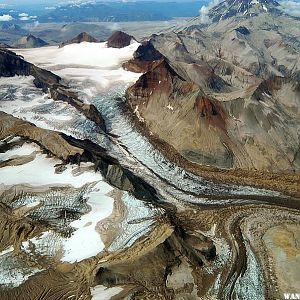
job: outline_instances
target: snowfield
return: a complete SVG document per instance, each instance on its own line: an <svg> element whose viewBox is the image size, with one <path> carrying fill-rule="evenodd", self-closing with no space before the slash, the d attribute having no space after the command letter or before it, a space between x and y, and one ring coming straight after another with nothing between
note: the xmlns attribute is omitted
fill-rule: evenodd
<svg viewBox="0 0 300 300"><path fill-rule="evenodd" d="M108 48L106 42L96 43L83 42L79 44L73 44L67 45L61 48L57 46L52 46L40 48L26 49L15 49L12 51L19 52L27 60L37 65L46 67L64 65L81 65L105 68L118 68L122 62L128 60L132 57L133 53L138 47L140 44L136 42L126 47L118 49L119 48Z"/></svg>
<svg viewBox="0 0 300 300"><path fill-rule="evenodd" d="M12 166L8 166L0 168L0 176L2 184L7 185L28 184L34 186L49 186L53 185L58 186L70 185L76 188L82 187L84 184L93 182L102 181L102 177L100 173L96 173L91 170L87 170L78 175L74 175L73 172L78 169L78 166L68 164L66 170L60 174L55 173L55 165L63 163L59 159L51 158L47 158L46 154L37 153L34 160L22 165ZM82 163L81 167L87 166L87 163Z"/></svg>
<svg viewBox="0 0 300 300"><path fill-rule="evenodd" d="M20 147L15 147L0 156L0 160L8 159L17 155L27 155L35 152L35 159L22 165L1 167L0 172L1 184L8 186L12 185L25 184L38 187L45 186L71 186L75 188L82 188L87 185L90 186L85 195L86 203L90 209L89 213L84 214L78 219L70 223L68 226L74 230L69 238L64 238L52 231L45 232L40 236L22 243L22 247L26 252L30 252L29 248L29 243L33 243L36 247L36 251L41 254L51 256L56 255L59 250L63 250L63 254L62 261L73 263L96 255L104 249L104 244L101 239L100 235L96 230L96 226L98 222L106 218L112 213L114 200L110 197L106 195L115 189L104 181L101 173L96 173L91 169L92 163L82 163L80 167L68 164L63 172L59 174L55 173L55 165L63 163L59 159L51 158L41 153L40 147L34 143L30 144L25 143ZM34 201L24 204L29 208L35 209L38 206L48 205L39 201ZM13 250L9 249L0 253L0 256L12 251ZM76 175L80 168L85 168L80 174Z"/></svg>
<svg viewBox="0 0 300 300"><path fill-rule="evenodd" d="M140 44L135 42L128 46L120 49L107 47L106 42L100 43L93 43L83 42L79 44L73 44L67 45L61 48L54 46L30 49L14 49L13 51L23 56L24 59L42 68L49 70L58 75L67 81L73 82L74 86L82 85L80 90L85 94L87 99L100 93L105 92L116 85L126 86L137 81L141 74L131 72L127 71L122 68L122 63L132 58L134 52Z"/></svg>
<svg viewBox="0 0 300 300"><path fill-rule="evenodd" d="M112 188L104 182L99 182L94 186L92 190L87 196L87 203L91 210L86 214L82 215L81 218L70 223L69 226L75 229L71 236L67 238L64 238L52 231L44 232L41 236L35 237L22 243L22 247L26 252L30 252L30 243L34 244L36 251L42 255L44 255L52 257L58 255L62 249L63 251L63 255L60 261L72 263L79 262L85 259L95 256L103 250L105 246L101 239L100 235L96 230L96 226L98 222L108 217L113 212L113 199L105 194L112 190Z"/></svg>
<svg viewBox="0 0 300 300"><path fill-rule="evenodd" d="M23 145L19 147L15 147L12 149L5 152L4 153L0 152L0 161L4 161L10 159L20 156L24 156L29 155L36 151L39 151L40 149L36 144L32 143L24 143Z"/></svg>
<svg viewBox="0 0 300 300"><path fill-rule="evenodd" d="M96 230L96 226L99 221L108 217L113 212L113 198L103 195L114 189L104 182L99 182L94 188L92 192L89 194L87 204L91 207L91 211L83 216L78 220L76 220L69 225L76 229L76 230L69 239L66 240L63 247L64 249L64 255L61 261L71 262L71 263L82 260L86 258L94 256L101 252L105 246L99 234Z"/></svg>

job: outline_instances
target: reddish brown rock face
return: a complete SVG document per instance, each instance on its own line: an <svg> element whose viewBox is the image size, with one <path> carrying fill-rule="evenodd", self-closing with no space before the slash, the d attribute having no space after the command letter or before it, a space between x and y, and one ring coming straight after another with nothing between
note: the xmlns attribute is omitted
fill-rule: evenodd
<svg viewBox="0 0 300 300"><path fill-rule="evenodd" d="M126 70L137 73L145 73L149 71L155 67L159 61L143 61L139 59L134 58L123 64L123 68Z"/></svg>
<svg viewBox="0 0 300 300"><path fill-rule="evenodd" d="M148 41L139 46L137 50L136 50L134 54L134 58L123 64L123 67L128 70L134 72L141 73L145 73L156 67L164 58L162 54L154 48L152 44Z"/></svg>
<svg viewBox="0 0 300 300"><path fill-rule="evenodd" d="M160 60L164 58L164 57L159 51L155 49L153 45L148 41L149 42L145 42L140 45L134 54L134 58L136 58L143 61L151 61Z"/></svg>
<svg viewBox="0 0 300 300"><path fill-rule="evenodd" d="M157 65L153 69L146 73L142 75L139 79L133 86L128 89L127 94L132 98L148 98L157 90L163 90L167 92L170 88L170 82L172 81L171 77L170 68L165 61L159 61Z"/></svg>
<svg viewBox="0 0 300 300"><path fill-rule="evenodd" d="M200 118L204 118L206 122L207 120L208 125L212 125L214 127L226 132L226 122L227 116L224 110L219 102L212 100L207 96L198 96L195 102L195 106L194 106L196 111L199 115Z"/></svg>
<svg viewBox="0 0 300 300"><path fill-rule="evenodd" d="M122 48L127 46L130 45L131 41L133 38L133 37L125 33L120 31L115 31L108 40L107 42L107 46L113 48Z"/></svg>

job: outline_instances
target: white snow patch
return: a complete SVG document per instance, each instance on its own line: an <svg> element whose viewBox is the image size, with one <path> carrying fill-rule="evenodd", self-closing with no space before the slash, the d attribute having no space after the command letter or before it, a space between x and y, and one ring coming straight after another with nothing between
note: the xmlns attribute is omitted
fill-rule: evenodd
<svg viewBox="0 0 300 300"><path fill-rule="evenodd" d="M105 286L99 285L90 289L92 297L92 300L109 300L114 296L120 293L123 289L124 288L119 287L107 288Z"/></svg>
<svg viewBox="0 0 300 300"><path fill-rule="evenodd" d="M101 239L100 235L96 230L97 223L106 218L112 213L114 200L106 194L114 189L108 184L102 181L100 181L93 187L91 192L87 195L88 199L86 203L90 206L91 211L81 216L81 218L70 223L69 226L75 230L70 237L65 238L52 231L45 231L42 235L31 239L22 243L22 249L28 253L30 253L30 243L34 244L36 252L51 257L59 255L63 250L63 256L61 257L61 261L75 263L96 255L102 251L105 246Z"/></svg>
<svg viewBox="0 0 300 300"><path fill-rule="evenodd" d="M172 110L170 111L174 111L174 107L170 105L170 102L167 107L167 109Z"/></svg>
<svg viewBox="0 0 300 300"><path fill-rule="evenodd" d="M28 204L26 204L27 209L28 208L33 208L37 206L42 202L39 201L34 201L36 202L32 202Z"/></svg>
<svg viewBox="0 0 300 300"><path fill-rule="evenodd" d="M113 212L113 198L104 195L113 190L113 188L104 182L100 182L95 187L94 191L89 194L89 198L87 204L91 206L91 211L87 214L83 215L80 219L73 222L69 225L77 229L70 238L66 240L63 247L65 252L62 261L72 262L80 261L86 258L94 256L101 252L105 247L98 232L96 230L96 226L98 222L108 217Z"/></svg>
<svg viewBox="0 0 300 300"><path fill-rule="evenodd" d="M2 178L2 183L6 185L15 185L25 183L35 186L58 185L70 185L76 188L80 187L89 182L94 182L102 180L101 174L93 172L92 170L87 170L80 174L75 176L72 172L78 168L78 166L69 164L65 166L68 168L60 174L55 174L55 165L63 162L58 159L54 158L47 158L45 154L37 153L34 160L25 164L16 166L7 166L0 169L0 178ZM83 167L87 165L83 162L81 165Z"/></svg>
<svg viewBox="0 0 300 300"><path fill-rule="evenodd" d="M40 149L36 144L32 143L24 143L23 145L19 147L15 147L3 153L0 153L0 161L4 161L19 156L24 156L32 154L35 151L41 150Z"/></svg>
<svg viewBox="0 0 300 300"><path fill-rule="evenodd" d="M59 48L56 46L52 46L40 48L28 49L13 49L19 54L24 55L25 60L27 60L35 64L44 66L46 65L50 66L59 65L70 65L89 66L105 68L109 68L118 66L123 62L132 58L134 51L138 48L140 44L136 42L126 47L118 49L119 48L107 48L106 42L100 43L95 43L83 42L79 44L72 44Z"/></svg>
<svg viewBox="0 0 300 300"><path fill-rule="evenodd" d="M98 94L104 89L112 88L117 84L125 85L130 83L134 83L139 78L141 74L127 71L122 68L122 63L132 58L134 52L140 44L135 41L128 46L123 48L108 48L106 43L95 43L81 42L83 43L67 45L61 48L54 46L32 49L14 49L17 53L22 55L26 60L39 66L47 69L65 79L79 82L84 86L80 90L89 97Z"/></svg>

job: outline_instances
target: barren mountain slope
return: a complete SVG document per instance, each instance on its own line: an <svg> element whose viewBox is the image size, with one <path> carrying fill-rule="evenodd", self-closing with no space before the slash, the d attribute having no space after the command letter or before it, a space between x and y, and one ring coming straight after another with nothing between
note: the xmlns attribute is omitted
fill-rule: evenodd
<svg viewBox="0 0 300 300"><path fill-rule="evenodd" d="M299 96L300 58L299 48L300 42L300 23L297 19L278 13L270 8L250 15L236 14L213 23L206 28L201 30L194 18L192 26L179 31L152 36L149 42L165 59L167 66L173 70L170 81L172 88L165 88L164 82L167 78L151 80L151 86L144 80L155 73L155 68L149 71L128 91L128 101L140 118L154 135L172 145L182 155L189 160L200 164L211 165L223 168L235 168L277 171L298 171L300 166L299 154L300 100ZM141 57L131 62L131 69L140 64L143 58ZM141 80L148 93L141 96ZM263 5L267 7L274 5L273 1L264 1ZM181 91L181 84L192 87ZM217 12L212 8L212 14Z"/></svg>

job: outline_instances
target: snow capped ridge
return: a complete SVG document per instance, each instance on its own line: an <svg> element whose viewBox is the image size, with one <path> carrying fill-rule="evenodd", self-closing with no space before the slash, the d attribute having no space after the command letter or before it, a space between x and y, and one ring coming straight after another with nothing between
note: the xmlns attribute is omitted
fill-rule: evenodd
<svg viewBox="0 0 300 300"><path fill-rule="evenodd" d="M278 15L282 14L280 9L280 5L277 1L273 0L227 0L221 2L215 6L211 8L208 12L208 16L211 21L216 22L232 17L238 16L241 17L250 17L265 13L269 13L273 15Z"/></svg>

